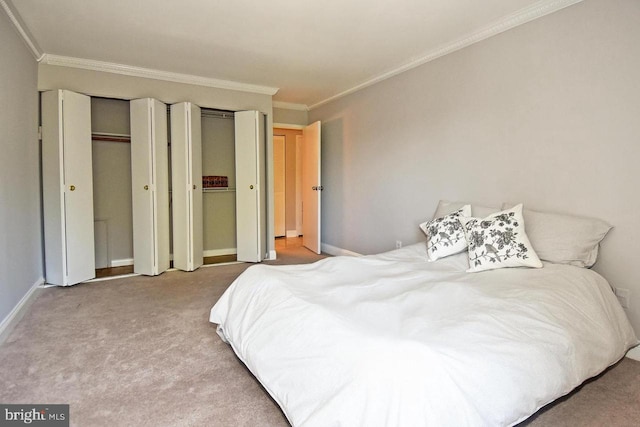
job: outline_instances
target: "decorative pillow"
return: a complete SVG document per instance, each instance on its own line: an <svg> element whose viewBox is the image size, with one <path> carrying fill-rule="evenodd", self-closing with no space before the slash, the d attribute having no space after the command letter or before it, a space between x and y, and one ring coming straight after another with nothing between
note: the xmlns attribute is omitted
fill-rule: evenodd
<svg viewBox="0 0 640 427"><path fill-rule="evenodd" d="M428 261L435 261L440 258L462 252L467 248L467 244L461 222L459 220L460 217L469 217L471 214L471 205L466 205L454 212L439 218L420 224L419 227L427 235L427 257Z"/></svg>
<svg viewBox="0 0 640 427"><path fill-rule="evenodd" d="M522 203L511 209L495 213L483 219L462 217L459 219L463 226L468 244L469 260L470 267L468 272L474 272L507 267L530 267L539 268L543 265L534 250L525 232L525 227L522 212Z"/></svg>
<svg viewBox="0 0 640 427"><path fill-rule="evenodd" d="M583 267L590 267L594 265L597 259L599 244L613 226L599 219L552 213L523 209L523 216L526 222L527 234L529 239L540 259L546 261ZM512 205L503 204L503 208L507 208Z"/></svg>
<svg viewBox="0 0 640 427"><path fill-rule="evenodd" d="M456 211L467 205L471 205L471 215L474 217L478 217L483 218L489 215L497 212L502 209L499 207L493 207L480 205L467 202L452 201L440 200L433 216L433 220L439 218Z"/></svg>

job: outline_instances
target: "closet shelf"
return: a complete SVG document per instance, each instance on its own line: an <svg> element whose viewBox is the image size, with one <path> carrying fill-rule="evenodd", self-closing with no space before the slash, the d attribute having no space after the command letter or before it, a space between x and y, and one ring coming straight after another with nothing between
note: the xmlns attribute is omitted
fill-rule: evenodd
<svg viewBox="0 0 640 427"><path fill-rule="evenodd" d="M221 187L217 188L213 187L215 188L204 188L202 189L203 193L209 193L228 192L235 192L236 190L235 188L227 187Z"/></svg>

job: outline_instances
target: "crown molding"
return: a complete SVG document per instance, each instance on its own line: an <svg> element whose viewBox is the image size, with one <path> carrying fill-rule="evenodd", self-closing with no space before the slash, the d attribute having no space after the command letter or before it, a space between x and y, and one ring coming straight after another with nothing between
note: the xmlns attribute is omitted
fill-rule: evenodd
<svg viewBox="0 0 640 427"><path fill-rule="evenodd" d="M0 5L5 12L7 16L11 21L18 32L31 51L36 60L40 61L44 55L42 51L24 23L10 0L0 0Z"/></svg>
<svg viewBox="0 0 640 427"><path fill-rule="evenodd" d="M305 104L292 103L279 101L273 101L273 108L287 109L292 110L305 111L309 111L309 107Z"/></svg>
<svg viewBox="0 0 640 427"><path fill-rule="evenodd" d="M387 79L451 53L459 50L506 31L562 9L583 1L584 0L543 0L504 17L481 29L448 43L443 44L413 60L344 91L309 106L310 111L330 102L348 95Z"/></svg>
<svg viewBox="0 0 640 427"><path fill-rule="evenodd" d="M44 64L89 70L138 77L209 87L223 89L246 92L268 95L272 96L280 89L278 88L203 77L186 74L170 72L122 64L93 60L48 54L44 54L39 62Z"/></svg>

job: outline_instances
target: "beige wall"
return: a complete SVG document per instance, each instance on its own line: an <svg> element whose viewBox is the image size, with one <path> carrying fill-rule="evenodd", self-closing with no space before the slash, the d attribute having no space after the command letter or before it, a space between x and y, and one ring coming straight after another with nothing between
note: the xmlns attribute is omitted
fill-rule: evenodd
<svg viewBox="0 0 640 427"><path fill-rule="evenodd" d="M41 280L43 275L39 161L39 148L37 132L38 116L37 63L27 47L4 12L0 11L0 193L0 326L7 325L2 323L30 289Z"/></svg>
<svg viewBox="0 0 640 427"><path fill-rule="evenodd" d="M235 188L235 133L234 120L208 117L204 116L202 120L202 167L203 175L220 175L229 177L229 188ZM203 197L203 238L204 250L219 250L236 248L236 205L235 192L204 192Z"/></svg>
<svg viewBox="0 0 640 427"><path fill-rule="evenodd" d="M302 135L302 130L291 129L273 128L273 135L280 135L285 137L285 211L286 231L292 231L296 230L296 135Z"/></svg>
<svg viewBox="0 0 640 427"><path fill-rule="evenodd" d="M636 331L640 334L640 275L633 259L640 251L640 230L638 226L640 167L640 48L639 2L634 0L587 0L491 38L311 111L309 121L322 120L323 140L323 242L357 252L371 253L392 249L397 238L409 244L423 239L416 225L433 215L438 199L460 199L495 204L521 201L531 208L586 215L605 219L615 226L605 240L595 269L605 275L613 286L631 289L631 307L628 312Z"/></svg>
<svg viewBox="0 0 640 427"><path fill-rule="evenodd" d="M308 112L306 111L278 108L273 107L273 122L281 124L302 125L304 126L308 124Z"/></svg>
<svg viewBox="0 0 640 427"><path fill-rule="evenodd" d="M107 222L107 241L110 261L127 260L133 259L132 191L131 184L131 147L130 143L93 141L92 143L94 198L94 217L98 220L103 220ZM92 132L114 133L130 135L130 121L129 102L121 100L100 98L92 98L91 105ZM97 246L101 243L96 241Z"/></svg>
<svg viewBox="0 0 640 427"><path fill-rule="evenodd" d="M272 178L273 152L272 129L273 117L271 96L259 94L164 81L147 78L135 77L88 70L40 64L38 68L38 89L42 91L60 88L68 89L93 96L112 98L131 99L147 97L153 97L169 104L184 101L190 101L202 107L232 111L251 110L257 110L267 114L267 176ZM268 202L267 239L267 248L271 251L275 251L273 217L273 205ZM268 189L267 200L273 200L273 179L268 179Z"/></svg>

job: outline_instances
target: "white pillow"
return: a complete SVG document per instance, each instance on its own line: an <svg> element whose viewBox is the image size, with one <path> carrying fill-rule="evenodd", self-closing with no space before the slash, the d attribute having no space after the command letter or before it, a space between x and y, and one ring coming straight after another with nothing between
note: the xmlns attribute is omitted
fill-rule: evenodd
<svg viewBox="0 0 640 427"><path fill-rule="evenodd" d="M460 209L447 215L423 223L419 225L420 229L427 235L427 257L428 261L435 261L438 259L464 251L468 247L462 225L458 218L463 216L468 218L471 214L471 205L465 205Z"/></svg>
<svg viewBox="0 0 640 427"><path fill-rule="evenodd" d="M551 262L591 268L597 259L599 244L606 235L612 226L602 220L563 214L557 214L524 209L523 214L529 239L540 259ZM503 204L503 209L511 205Z"/></svg>
<svg viewBox="0 0 640 427"><path fill-rule="evenodd" d="M466 205L471 205L471 215L475 217L479 217L483 218L493 213L495 213L501 210L500 207L493 207L480 205L467 202L440 200L438 204L437 208L433 216L433 219L439 218L456 211L460 209Z"/></svg>
<svg viewBox="0 0 640 427"><path fill-rule="evenodd" d="M513 208L492 214L483 219L460 217L468 244L469 260L470 267L468 272L474 272L507 267L528 267L541 268L542 264L534 250L525 232L525 226L522 214L522 203Z"/></svg>

